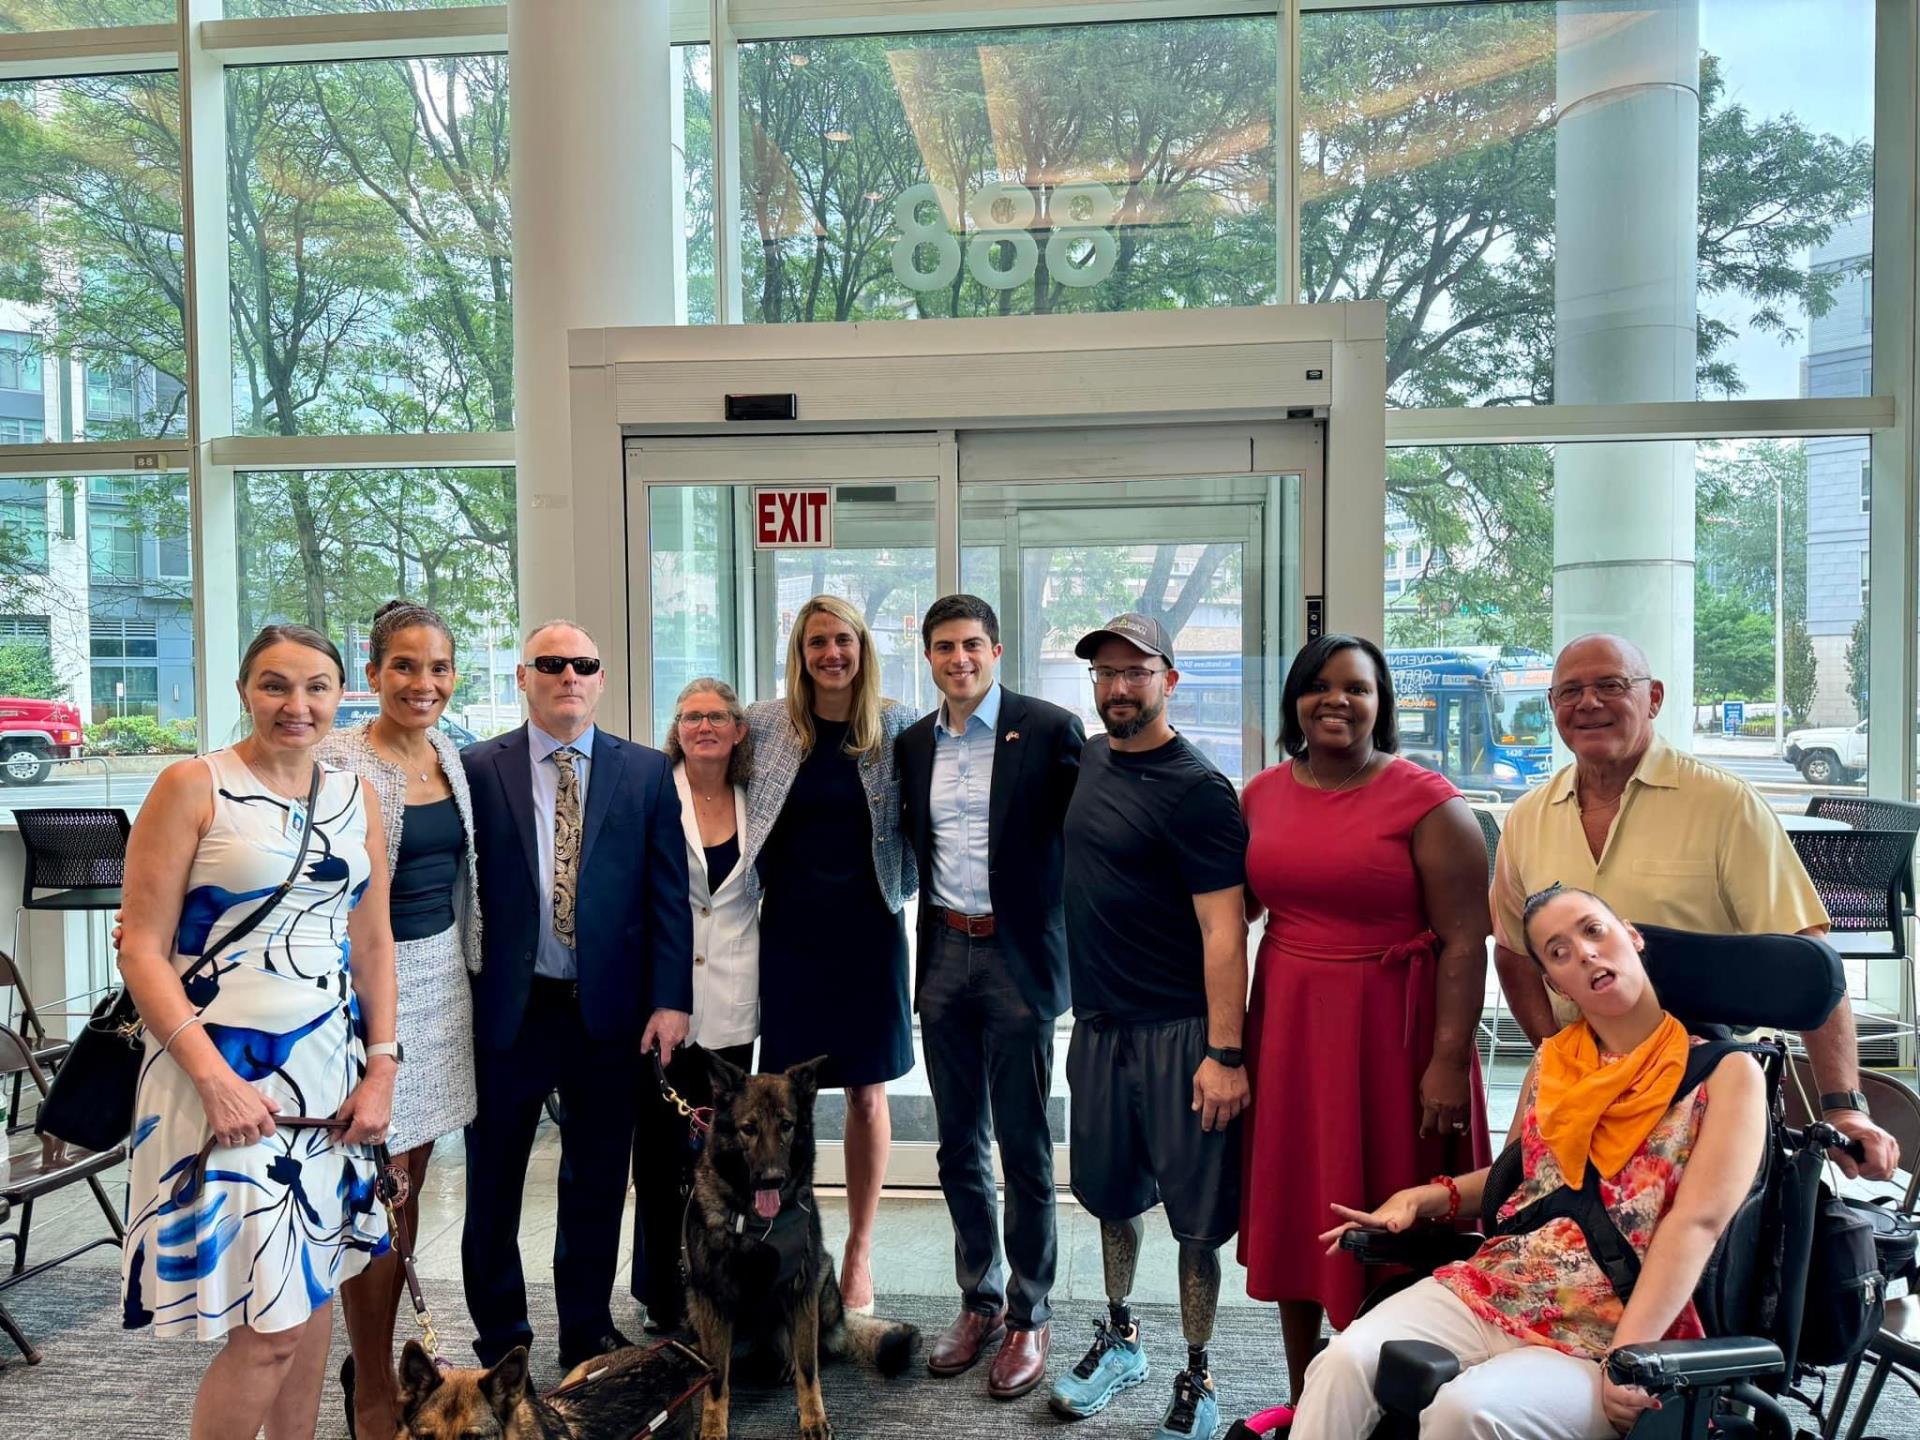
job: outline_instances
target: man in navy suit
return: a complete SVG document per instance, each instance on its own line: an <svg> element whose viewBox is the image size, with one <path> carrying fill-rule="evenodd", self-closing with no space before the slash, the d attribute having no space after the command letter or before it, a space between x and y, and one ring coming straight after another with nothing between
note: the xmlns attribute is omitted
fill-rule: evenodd
<svg viewBox="0 0 1920 1440"><path fill-rule="evenodd" d="M1063 822L1076 782L1085 732L1078 717L1060 707L1007 690L994 679L1001 652L996 615L985 601L964 593L936 600L922 622L925 651L943 705L902 733L896 744L906 836L919 863L920 887L917 999L939 1134L938 1171L956 1233L956 1266L962 1309L929 1350L928 1367L936 1376L960 1375L1005 1333L988 1377L988 1394L1003 1400L1025 1395L1043 1379L1049 1347L1050 1292L1057 1261L1052 1150L1048 1111L1055 1020L1068 1004L1067 959L1063 909ZM1004 1267L990 1144L997 1132L1007 1182Z"/></svg>
<svg viewBox="0 0 1920 1440"><path fill-rule="evenodd" d="M570 622L556 621L532 631L516 673L531 716L528 724L462 754L472 794L483 930L483 967L473 979L478 1112L467 1130L467 1204L461 1251L464 1286L483 1366L532 1341L518 1241L522 1197L534 1135L546 1096L557 1088L563 1108L554 1271L562 1368L627 1344L610 1315L638 1091L633 1080L646 1050L657 1045L665 1061L686 1038L692 1002L691 927L685 847L671 767L663 754L597 729L593 717L606 683L592 637Z"/></svg>

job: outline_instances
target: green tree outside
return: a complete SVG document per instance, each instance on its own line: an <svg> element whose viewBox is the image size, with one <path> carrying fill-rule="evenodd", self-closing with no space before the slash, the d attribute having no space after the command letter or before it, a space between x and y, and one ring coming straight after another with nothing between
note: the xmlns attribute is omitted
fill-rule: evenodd
<svg viewBox="0 0 1920 1440"><path fill-rule="evenodd" d="M11 642L0 644L0 695L24 698L54 700L66 698L70 692L55 669L49 647L41 644Z"/></svg>

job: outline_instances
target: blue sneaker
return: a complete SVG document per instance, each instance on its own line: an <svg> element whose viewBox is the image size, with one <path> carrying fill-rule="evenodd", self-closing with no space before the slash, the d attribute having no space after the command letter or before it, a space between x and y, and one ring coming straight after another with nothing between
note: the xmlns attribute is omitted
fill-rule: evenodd
<svg viewBox="0 0 1920 1440"><path fill-rule="evenodd" d="M1094 1343L1080 1362L1055 1382L1050 1397L1050 1407L1065 1419L1082 1419L1102 1411L1116 1395L1145 1381L1148 1375L1148 1364L1136 1325L1131 1339L1121 1337L1107 1321L1097 1323Z"/></svg>
<svg viewBox="0 0 1920 1440"><path fill-rule="evenodd" d="M1210 1440L1219 1426L1220 1415L1218 1398L1210 1374L1183 1370L1174 1379L1172 1401L1154 1440Z"/></svg>

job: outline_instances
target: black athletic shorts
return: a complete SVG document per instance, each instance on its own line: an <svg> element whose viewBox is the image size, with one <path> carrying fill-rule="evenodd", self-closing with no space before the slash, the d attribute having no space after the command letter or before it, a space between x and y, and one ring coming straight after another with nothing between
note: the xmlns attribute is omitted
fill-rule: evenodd
<svg viewBox="0 0 1920 1440"><path fill-rule="evenodd" d="M1075 1023L1068 1054L1072 1193L1089 1212L1103 1221L1126 1221L1164 1202L1170 1228L1178 1240L1218 1247L1231 1238L1237 1229L1242 1155L1239 1118L1223 1130L1203 1131L1200 1114L1192 1109L1193 1075L1206 1055L1207 1023L1202 1017L1155 1024L1111 1024L1082 1020Z"/></svg>

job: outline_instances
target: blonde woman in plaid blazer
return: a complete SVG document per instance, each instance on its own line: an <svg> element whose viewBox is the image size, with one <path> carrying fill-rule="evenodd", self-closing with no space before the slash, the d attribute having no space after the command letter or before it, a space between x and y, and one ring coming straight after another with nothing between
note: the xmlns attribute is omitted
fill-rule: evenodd
<svg viewBox="0 0 1920 1440"><path fill-rule="evenodd" d="M854 607L825 594L807 602L796 616L788 651L786 699L756 704L747 710L756 761L748 792L745 866L763 902L761 921L761 1069L772 1072L823 1055L819 1084L843 1087L846 1099L845 1153L850 1229L839 1282L849 1305L857 1309L872 1304L871 1236L890 1146L885 1083L906 1073L913 1064L903 905L917 886L917 869L902 839L894 740L916 718L909 708L881 697L879 663L871 634Z"/></svg>

